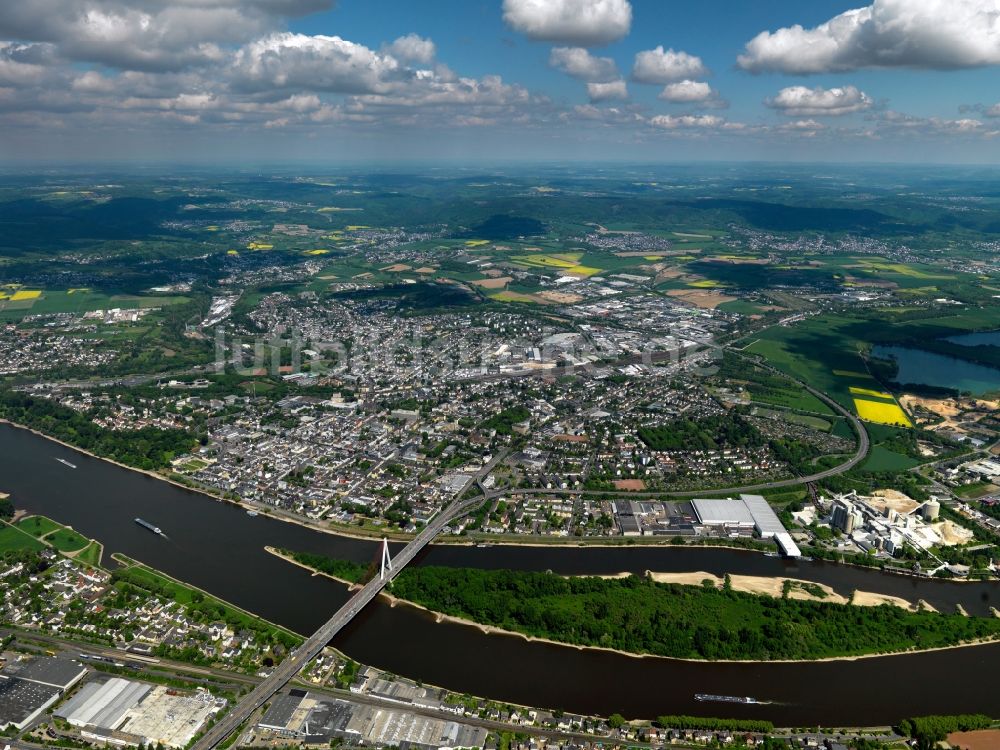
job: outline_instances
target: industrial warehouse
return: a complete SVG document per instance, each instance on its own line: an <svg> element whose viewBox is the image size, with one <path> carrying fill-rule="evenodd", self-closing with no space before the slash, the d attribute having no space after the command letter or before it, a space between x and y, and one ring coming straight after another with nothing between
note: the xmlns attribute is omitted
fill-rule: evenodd
<svg viewBox="0 0 1000 750"><path fill-rule="evenodd" d="M354 743L415 748L417 750L437 750L441 748L482 747L488 737L485 729L448 720L417 715L403 708L394 709L370 705L360 705L315 695L302 690L292 690L288 693L277 696L256 727L258 738L264 741L279 740L296 740L304 745L328 747L332 740L339 739Z"/></svg>
<svg viewBox="0 0 1000 750"><path fill-rule="evenodd" d="M111 678L104 682L90 682L84 685L76 695L55 711L55 715L79 729L82 737L121 746L131 746L157 744L178 748L186 746L198 732L209 717L225 706L225 701L217 699L206 692L183 693L160 686L117 678Z"/></svg>
<svg viewBox="0 0 1000 750"><path fill-rule="evenodd" d="M630 536L664 535L729 537L758 535L761 539L773 539L783 554L789 557L798 557L801 553L782 523L764 497L760 495L742 494L736 499L698 499L674 502L644 501L614 501L612 507L623 535Z"/></svg>
<svg viewBox="0 0 1000 750"><path fill-rule="evenodd" d="M19 731L29 725L51 706L86 674L86 669L80 664L71 660L41 657L13 662L0 671L0 731L13 727Z"/></svg>

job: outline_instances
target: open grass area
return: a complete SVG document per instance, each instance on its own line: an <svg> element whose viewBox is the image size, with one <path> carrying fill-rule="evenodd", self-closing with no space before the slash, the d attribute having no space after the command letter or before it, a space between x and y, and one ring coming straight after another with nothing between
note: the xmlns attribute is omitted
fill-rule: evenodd
<svg viewBox="0 0 1000 750"><path fill-rule="evenodd" d="M75 552L81 550L90 544L91 541L69 528L63 527L44 537L44 540L61 552Z"/></svg>
<svg viewBox="0 0 1000 750"><path fill-rule="evenodd" d="M861 466L861 470L874 472L891 471L904 471L920 464L918 460L892 451L881 445L875 445L870 450L868 456Z"/></svg>
<svg viewBox="0 0 1000 750"><path fill-rule="evenodd" d="M16 527L38 538L62 528L62 526L54 521L44 516L36 515L24 517L16 523Z"/></svg>
<svg viewBox="0 0 1000 750"><path fill-rule="evenodd" d="M0 528L0 554L11 551L19 551L23 550L34 551L39 551L43 549L45 545L37 539L15 527L4 523Z"/></svg>
<svg viewBox="0 0 1000 750"><path fill-rule="evenodd" d="M846 314L822 314L785 326L777 325L755 334L752 341L747 342L745 351L763 358L770 364L828 394L846 407L858 410L861 418L877 423L910 426L910 420L894 401L893 396L880 386L871 371L879 370L881 378L892 377L882 372L884 366L875 361L867 362L863 354L875 344L892 343L936 350L945 346L949 355L960 356L963 350L972 349L948 343L943 338L974 330L986 330L1000 326L1000 306L978 309L962 309L953 314L942 311L940 316L900 308L883 310L869 318Z"/></svg>
<svg viewBox="0 0 1000 750"><path fill-rule="evenodd" d="M742 299L737 299L722 303L716 309L730 313L734 313L744 315L752 315L763 314L769 311L764 306Z"/></svg>
<svg viewBox="0 0 1000 750"><path fill-rule="evenodd" d="M77 559L97 565L100 558L101 548L100 544L85 537L74 530L44 516L38 515L32 515L19 520L16 525L17 530L33 537L63 553L80 553L73 556Z"/></svg>
<svg viewBox="0 0 1000 750"><path fill-rule="evenodd" d="M75 555L74 559L86 564L94 566L99 566L101 562L103 553L103 545L96 541L92 541L88 546Z"/></svg>

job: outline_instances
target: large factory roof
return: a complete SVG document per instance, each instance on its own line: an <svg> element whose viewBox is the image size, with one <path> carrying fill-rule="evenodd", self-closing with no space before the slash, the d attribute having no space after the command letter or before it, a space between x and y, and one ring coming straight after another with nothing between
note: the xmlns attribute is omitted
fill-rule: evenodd
<svg viewBox="0 0 1000 750"><path fill-rule="evenodd" d="M102 684L89 683L82 688L77 695L56 711L56 715L77 726L94 726L115 730L127 711L136 705L150 689L149 685L130 681L119 678L113 678Z"/></svg>
<svg viewBox="0 0 1000 750"><path fill-rule="evenodd" d="M692 505L701 524L709 525L753 526L762 537L767 538L786 531L776 514L763 496L758 495L742 494L739 499L692 499Z"/></svg>
<svg viewBox="0 0 1000 750"><path fill-rule="evenodd" d="M691 501L699 522L706 525L720 525L724 524L735 525L754 525L754 519L749 508L742 500L722 499L696 499Z"/></svg>

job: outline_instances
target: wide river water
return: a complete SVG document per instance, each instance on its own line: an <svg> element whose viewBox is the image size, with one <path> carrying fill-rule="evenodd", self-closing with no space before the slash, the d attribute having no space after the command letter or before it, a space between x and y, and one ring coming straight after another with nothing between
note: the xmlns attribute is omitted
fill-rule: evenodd
<svg viewBox="0 0 1000 750"><path fill-rule="evenodd" d="M336 638L333 645L363 663L454 690L516 703L605 715L618 711L630 717L651 717L667 713L770 718L780 726L886 724L910 715L980 711L1000 716L1000 696L992 686L1000 669L1000 644L876 658L815 663L716 663L644 658L529 641L452 623L435 623L433 616L409 606L392 607L380 599L374 602ZM105 558L119 551L301 633L311 633L348 597L344 585L316 576L264 552L266 544L360 561L374 560L379 551L374 543L332 535L261 516L251 518L243 510L80 453L29 432L0 423L0 491L12 493L16 506L63 522L105 544ZM622 571L703 571L719 574L788 575L824 583L845 594L858 589L924 600L945 612L959 604L981 616L1000 603L1000 583L957 583L912 578L820 562L795 562L737 550L657 547L591 548L488 547L435 545L420 555L418 564L548 570L563 573L614 573ZM696 692L751 696L774 703L754 706L696 702ZM160 526L168 538L157 537L133 523L137 515ZM76 464L76 470L55 461L58 457Z"/></svg>

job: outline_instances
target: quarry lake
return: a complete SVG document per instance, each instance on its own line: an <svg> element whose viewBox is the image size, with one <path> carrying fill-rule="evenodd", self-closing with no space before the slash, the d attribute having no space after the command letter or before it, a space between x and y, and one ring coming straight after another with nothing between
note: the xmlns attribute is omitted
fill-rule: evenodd
<svg viewBox="0 0 1000 750"><path fill-rule="evenodd" d="M977 396L1000 389L1000 369L995 368L953 357L909 347L879 345L872 348L872 353L876 358L896 360L898 370L895 380L900 383L910 383L955 389ZM969 345L988 344L996 345L992 337L1000 336L994 331L982 334L970 334L952 338L950 341ZM980 340L965 340L972 336L987 337Z"/></svg>
<svg viewBox="0 0 1000 750"><path fill-rule="evenodd" d="M483 632L477 628L451 623L436 623L433 616L408 606L393 607L378 599L344 630L332 644L358 661L454 690L521 704L606 715L617 710L630 717L651 717L666 713L767 718L782 726L886 724L914 714L973 712L1000 715L1000 697L990 688L1000 665L1000 643L934 652L853 660L803 663L719 663L631 657L606 651L578 649ZM0 423L0 491L11 493L17 507L52 517L105 544L105 562L114 551L125 554L299 632L311 633L348 597L345 587L289 564L265 552L268 545L369 562L379 553L376 543L323 533L264 516L250 517L241 509L80 453L22 429ZM945 612L960 604L972 614L988 615L991 606L1000 606L1000 583L961 583L913 578L828 563L793 561L731 549L652 547L579 548L434 545L419 557L416 564L542 570L571 574L703 571L716 574L785 575L825 583L844 595L858 589L925 601ZM692 698L696 692L753 696L770 704L753 706L698 703ZM162 528L167 538L156 537L133 522L137 515ZM75 469L56 461L59 457L75 465Z"/></svg>

